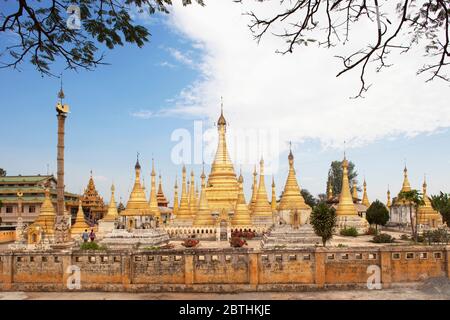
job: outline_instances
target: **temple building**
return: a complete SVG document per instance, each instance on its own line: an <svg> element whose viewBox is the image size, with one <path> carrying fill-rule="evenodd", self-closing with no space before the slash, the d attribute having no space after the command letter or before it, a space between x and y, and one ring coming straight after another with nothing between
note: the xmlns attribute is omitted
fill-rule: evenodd
<svg viewBox="0 0 450 320"><path fill-rule="evenodd" d="M357 229L359 233L365 233L368 228L368 223L365 217L360 216L353 200L351 193L348 176L348 161L344 154L344 159L342 163L343 175L341 192L339 196L339 202L336 209L337 221L337 230L341 230L346 228L353 227Z"/></svg>
<svg viewBox="0 0 450 320"><path fill-rule="evenodd" d="M82 206L84 213L88 219L94 223L103 217L106 212L107 208L104 203L103 198L101 197L96 189L91 170L89 181L87 186L85 189L83 194L81 198L82 202Z"/></svg>
<svg viewBox="0 0 450 320"><path fill-rule="evenodd" d="M39 215L45 199L46 189L49 188L49 197L53 205L56 205L56 189L57 179L52 175L29 175L25 176L20 175L16 176L8 176L0 177L0 200L2 204L0 208L0 224L5 225L16 225L19 215L22 219L24 224L30 224L34 222ZM75 217L77 212L79 195L65 191L65 203L68 211Z"/></svg>
<svg viewBox="0 0 450 320"><path fill-rule="evenodd" d="M408 201L402 200L397 196L392 199L392 204L390 207L390 214L389 225L398 226L406 226L411 224L410 211L410 206ZM407 192L412 190L408 177L408 171L405 165L403 172L403 177L404 175L401 191L400 189L399 194L402 192ZM412 206L412 214L414 217L415 213L414 206Z"/></svg>
<svg viewBox="0 0 450 320"><path fill-rule="evenodd" d="M418 219L417 223L420 229L425 228L439 228L443 223L440 213L433 209L430 199L427 193L427 184L425 178L422 187L422 196L424 201L424 205L418 207L418 212L416 212L415 206L410 204L410 202L400 198L399 196L401 192L408 192L412 190L408 177L408 171L405 165L404 172L404 177L401 189L398 196L393 198L392 203L389 207L390 215L389 225L394 226L399 226L408 227L415 222L416 216ZM388 205L390 202L390 192L388 189ZM411 216L413 220L411 223Z"/></svg>

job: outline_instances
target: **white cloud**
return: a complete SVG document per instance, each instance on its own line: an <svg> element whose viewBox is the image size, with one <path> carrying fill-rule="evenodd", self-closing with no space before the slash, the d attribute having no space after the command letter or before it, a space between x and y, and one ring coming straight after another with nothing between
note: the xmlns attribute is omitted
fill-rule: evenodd
<svg viewBox="0 0 450 320"><path fill-rule="evenodd" d="M134 112L131 113L131 117L132 116L136 118L143 119L149 119L154 117L155 115L154 111L148 110L141 109L141 110Z"/></svg>
<svg viewBox="0 0 450 320"><path fill-rule="evenodd" d="M285 44L268 33L258 46L248 28L249 18L241 14L250 11L248 5L242 5L227 1L209 1L205 7L174 5L174 9L169 18L169 23L176 31L191 41L193 50L200 51L201 60L198 64L189 56L172 47L169 52L177 60L191 66L199 64L200 78L181 92L169 114L205 115L215 122L219 113L220 96L224 96L224 109L227 120L236 128L256 127L277 129L280 133L280 140L298 142L308 139L318 140L325 147L342 147L344 139L349 147L365 145L380 139L429 133L450 126L450 105L447 100L448 84L438 81L424 83L426 78L415 76L416 71L421 65L421 50L400 56L393 53L389 62L395 65L380 73L368 72L368 81L373 84L364 99L348 99L357 93L360 85L358 71L350 72L336 79L341 67L340 61L333 56L348 52L350 44L330 49L319 48L315 46L297 47L293 54L280 55L274 52ZM373 25L359 25L352 32L353 45L369 43L367 37ZM278 1L259 3L252 1L249 5L260 6L265 13L274 12L279 5Z"/></svg>
<svg viewBox="0 0 450 320"><path fill-rule="evenodd" d="M158 64L157 65L162 67L166 67L172 69L176 67L175 65L167 61L163 61Z"/></svg>

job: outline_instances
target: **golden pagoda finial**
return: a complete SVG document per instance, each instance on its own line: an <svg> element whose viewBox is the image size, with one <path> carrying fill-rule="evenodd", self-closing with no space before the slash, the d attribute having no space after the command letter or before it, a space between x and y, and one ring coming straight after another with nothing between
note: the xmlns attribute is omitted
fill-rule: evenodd
<svg viewBox="0 0 450 320"><path fill-rule="evenodd" d="M253 207L253 214L254 216L265 217L272 217L272 209L269 203L267 198L267 194L265 186L264 175L264 162L263 157L261 157L260 164L260 175L259 184L257 192L256 199L255 203Z"/></svg>
<svg viewBox="0 0 450 320"><path fill-rule="evenodd" d="M174 190L174 195L173 214L176 216L178 213L179 206L178 197L178 190L177 179L177 175L175 179Z"/></svg>
<svg viewBox="0 0 450 320"><path fill-rule="evenodd" d="M273 212L275 212L277 208L276 195L275 184L274 180L274 176L272 174L272 192L271 207Z"/></svg>
<svg viewBox="0 0 450 320"><path fill-rule="evenodd" d="M333 197L333 189L331 184L331 180L329 176L328 178L327 187L327 200L331 200Z"/></svg>
<svg viewBox="0 0 450 320"><path fill-rule="evenodd" d="M358 214L351 195L350 190L348 174L348 162L344 154L344 159L342 162L343 175L341 192L339 196L339 203L336 212L336 216L357 216Z"/></svg>
<svg viewBox="0 0 450 320"><path fill-rule="evenodd" d="M235 208L234 209L234 214L231 222L232 222L233 226L248 226L252 224L249 207L247 206L244 193L243 190L243 181L242 170L241 172L238 179L239 188L238 197Z"/></svg>
<svg viewBox="0 0 450 320"><path fill-rule="evenodd" d="M189 200L187 190L186 172L186 168L184 164L183 163L182 174L182 189L181 193L180 204L176 218L176 220L180 221L186 221L184 220L191 221L192 217L190 213L189 206Z"/></svg>
<svg viewBox="0 0 450 320"><path fill-rule="evenodd" d="M201 180L201 188L200 195L198 201L198 205L195 206L194 219L193 224L196 226L210 226L215 224L214 220L209 207L207 198L206 193L206 177L204 173L204 163L203 166Z"/></svg>
<svg viewBox="0 0 450 320"><path fill-rule="evenodd" d="M390 188L388 184L387 195L387 202L386 206L389 208L391 207L391 201Z"/></svg>
<svg viewBox="0 0 450 320"><path fill-rule="evenodd" d="M111 189L111 195L110 202L109 204L107 213L103 219L103 221L115 221L119 216L115 199L115 188L114 184L112 184Z"/></svg>
<svg viewBox="0 0 450 320"><path fill-rule="evenodd" d="M294 166L294 157L292 153L291 142L290 143L290 152L288 156L289 168L288 174L278 207L278 211L291 210L297 210L311 209L305 202L303 197L301 194L301 189L297 180L296 176L296 172Z"/></svg>
<svg viewBox="0 0 450 320"><path fill-rule="evenodd" d="M404 178L402 186L401 192L406 192L411 191L411 187L408 178L408 171L405 162L405 166L403 171L404 173Z"/></svg>
<svg viewBox="0 0 450 320"><path fill-rule="evenodd" d="M252 195L249 207L250 207L251 212L252 212L254 204L255 204L256 200L257 191L258 187L257 180L257 173L256 164L254 165L253 178L252 191Z"/></svg>
<svg viewBox="0 0 450 320"><path fill-rule="evenodd" d="M370 202L368 198L367 191L367 185L365 177L364 176L363 188L364 192L363 190L363 198L361 203L367 207L371 206L370 205Z"/></svg>

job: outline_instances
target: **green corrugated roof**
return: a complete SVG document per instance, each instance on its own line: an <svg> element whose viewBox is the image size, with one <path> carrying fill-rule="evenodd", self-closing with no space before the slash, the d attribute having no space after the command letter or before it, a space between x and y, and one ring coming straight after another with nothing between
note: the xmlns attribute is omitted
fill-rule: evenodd
<svg viewBox="0 0 450 320"><path fill-rule="evenodd" d="M21 182L34 182L34 183L54 177L51 175L32 175L28 176L8 176L0 177L0 183L4 183Z"/></svg>

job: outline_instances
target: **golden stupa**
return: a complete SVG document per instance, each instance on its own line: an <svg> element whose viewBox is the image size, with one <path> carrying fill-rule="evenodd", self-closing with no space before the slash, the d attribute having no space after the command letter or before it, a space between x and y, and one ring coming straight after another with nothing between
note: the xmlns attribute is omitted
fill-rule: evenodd
<svg viewBox="0 0 450 320"><path fill-rule="evenodd" d="M277 208L276 193L276 188L274 180L274 178L272 175L272 193L271 204L272 212L276 212Z"/></svg>
<svg viewBox="0 0 450 320"><path fill-rule="evenodd" d="M390 208L392 204L391 201L391 194L388 186L387 195L387 201L386 205L389 209Z"/></svg>
<svg viewBox="0 0 450 320"><path fill-rule="evenodd" d="M156 174L154 166L154 159L152 159L151 183L151 187L149 205L151 214L157 219L160 219L160 212L158 204L157 196L156 183Z"/></svg>
<svg viewBox="0 0 450 320"><path fill-rule="evenodd" d="M294 167L294 157L291 149L288 156L289 166L289 170L285 186L278 207L278 211L289 210L296 210L294 209L303 210L309 210L312 208L306 204L302 195L301 194L301 190L297 181L296 177L296 173Z"/></svg>
<svg viewBox="0 0 450 320"><path fill-rule="evenodd" d="M208 204L208 201L206 195L206 176L203 169L201 176L201 189L200 196L197 213L196 213L193 225L196 226L211 226L215 224L215 222Z"/></svg>
<svg viewBox="0 0 450 320"><path fill-rule="evenodd" d="M162 182L162 178L160 173L159 175L159 179L157 197L157 201L158 207L166 207L168 206L168 202L163 191Z"/></svg>
<svg viewBox="0 0 450 320"><path fill-rule="evenodd" d="M192 221L192 216L190 212L189 205L188 196L186 188L186 169L184 165L183 164L182 175L182 189L180 203L176 217L176 221L181 221L185 222Z"/></svg>
<svg viewBox="0 0 450 320"><path fill-rule="evenodd" d="M233 218L232 219L232 224L235 226L240 226L238 225L244 226L248 225L247 226L252 224L249 207L246 203L243 188L243 177L241 172L238 179L239 187L238 197L235 209Z"/></svg>
<svg viewBox="0 0 450 320"><path fill-rule="evenodd" d="M249 207L250 211L252 211L255 203L256 202L256 198L258 186L257 181L257 175L256 164L254 167L253 178L252 191L252 195Z"/></svg>
<svg viewBox="0 0 450 320"><path fill-rule="evenodd" d="M428 225L429 226L435 228L442 224L442 218L439 212L433 209L431 202L427 194L427 184L425 179L424 178L423 189L423 195L424 205L420 206L419 205L417 217L418 215L418 224Z"/></svg>
<svg viewBox="0 0 450 320"><path fill-rule="evenodd" d="M195 215L197 211L197 207L195 191L195 181L194 172L195 171L191 170L191 174L189 186L188 191L189 189L188 195L189 193L189 199L188 197L189 205L189 210L193 218L195 218Z"/></svg>
<svg viewBox="0 0 450 320"><path fill-rule="evenodd" d="M174 190L174 194L173 215L177 216L176 215L178 214L179 206L178 189L177 180L177 176L175 180Z"/></svg>
<svg viewBox="0 0 450 320"><path fill-rule="evenodd" d="M143 188L140 179L141 167L138 158L135 167L135 180L134 185L127 204L125 210L121 211L120 216L148 216L152 215L152 211L148 202Z"/></svg>
<svg viewBox="0 0 450 320"><path fill-rule="evenodd" d="M111 197L110 202L108 208L107 214L105 216L102 220L105 221L115 221L119 216L115 199L115 188L113 184L111 187Z"/></svg>
<svg viewBox="0 0 450 320"><path fill-rule="evenodd" d="M253 216L258 217L272 217L272 210L271 206L268 201L267 194L265 186L264 165L264 161L265 160L261 159L260 164L260 171L259 184L257 192L255 204L253 207Z"/></svg>
<svg viewBox="0 0 450 320"><path fill-rule="evenodd" d="M86 223L82 206L82 201L80 198L79 203L78 211L77 213L75 222L71 227L71 234L74 235L81 234L86 230L90 230L90 226Z"/></svg>
<svg viewBox="0 0 450 320"><path fill-rule="evenodd" d="M232 162L231 161L228 153L226 139L226 128L227 124L223 114L223 104L222 107L220 116L217 123L218 131L218 146L214 160L211 166L211 170L207 184L206 193L209 205L212 211L221 212L229 212L235 207L238 195L238 183Z"/></svg>
<svg viewBox="0 0 450 320"><path fill-rule="evenodd" d="M40 208L40 212L38 216L34 222L31 226L33 227L40 226L40 227L44 234L49 235L53 235L54 233L55 220L56 216L56 212L50 198L50 192L48 188L45 191L45 198Z"/></svg>
<svg viewBox="0 0 450 320"><path fill-rule="evenodd" d="M361 202L364 206L368 207L370 206L370 202L368 198L367 191L367 184L365 179L364 178L363 187L363 195L362 202Z"/></svg>
<svg viewBox="0 0 450 320"><path fill-rule="evenodd" d="M348 161L344 155L344 159L342 163L343 175L341 192L339 196L339 201L336 213L337 216L358 216L358 213L353 201L352 194L351 196L348 175Z"/></svg>

